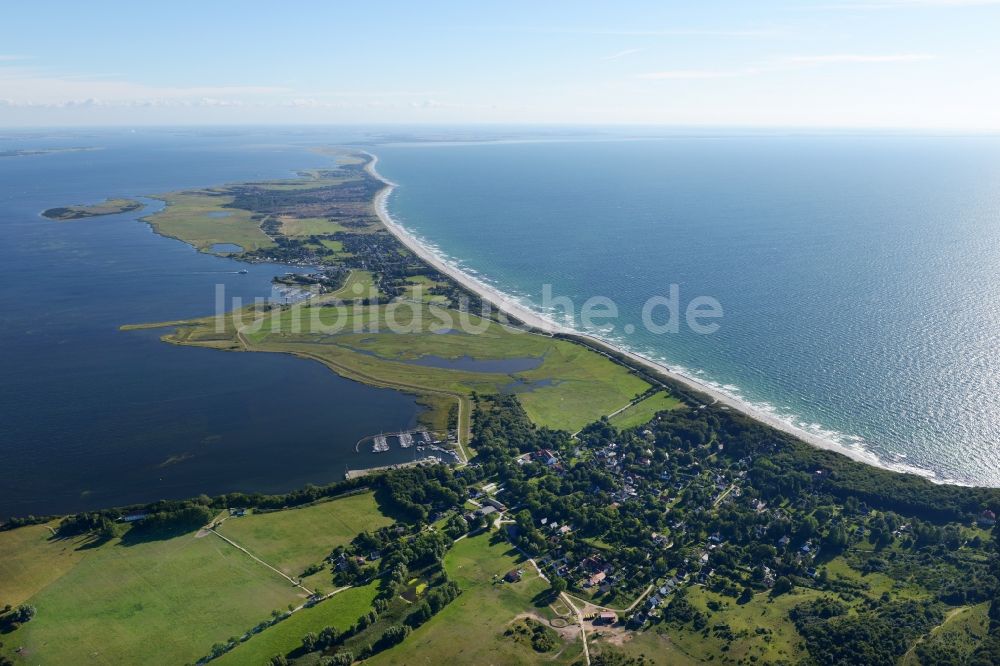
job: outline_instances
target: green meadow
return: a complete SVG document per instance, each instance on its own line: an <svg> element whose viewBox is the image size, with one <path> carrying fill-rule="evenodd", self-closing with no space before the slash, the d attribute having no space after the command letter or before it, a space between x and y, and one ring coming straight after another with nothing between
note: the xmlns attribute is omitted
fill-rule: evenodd
<svg viewBox="0 0 1000 666"><path fill-rule="evenodd" d="M303 636L310 632L317 634L329 625L344 632L360 617L369 611L378 590L378 582L371 582L367 586L347 589L316 605L296 612L286 619L250 638L212 663L220 666L233 665L265 665L269 659L277 655L285 655L294 651L301 646Z"/></svg>
<svg viewBox="0 0 1000 666"><path fill-rule="evenodd" d="M449 407L461 399L464 422L471 411L467 402L473 392L515 391L531 419L539 425L574 431L624 406L650 388L649 384L627 369L572 342L512 329L495 322L435 305L407 301L375 306L348 305L336 307L319 304L262 312L246 310L226 319L225 331L217 331L215 319L192 320L163 339L180 344L255 351L285 352L320 361L341 375L367 383L400 389L421 396L433 408L424 418L431 427L441 430L447 424ZM502 360L533 363L538 366L504 372L436 367L414 363L430 356L443 359ZM655 409L676 403L662 399L649 405Z"/></svg>
<svg viewBox="0 0 1000 666"><path fill-rule="evenodd" d="M326 235L345 230L343 226L331 220L324 218L301 218L290 216L281 216L281 233L288 237L306 237L316 235Z"/></svg>
<svg viewBox="0 0 1000 666"><path fill-rule="evenodd" d="M53 530L59 523L55 521L47 525L36 525L0 532L0 607L7 604L14 606L25 602L71 570L87 554L83 548L85 541L81 539L53 539Z"/></svg>
<svg viewBox="0 0 1000 666"><path fill-rule="evenodd" d="M212 534L199 538L190 533L174 537L125 545L118 539L93 547L78 543L83 550L56 556L43 544L28 549L26 554L58 560L63 574L39 589L27 600L38 609L36 618L2 638L7 652L23 646L22 656L34 664L61 664L184 663L198 659L215 643L243 633L275 609L302 602L302 591ZM183 636L185 640L161 640L165 636Z"/></svg>
<svg viewBox="0 0 1000 666"><path fill-rule="evenodd" d="M545 623L555 615L544 602L540 605L535 602L548 588L548 584L539 577L530 564L518 555L507 542L494 533L483 533L457 541L445 557L444 565L450 579L455 580L463 590L461 595L408 637L404 643L374 656L367 662L374 665L391 664L535 664L539 663L568 664L583 656L580 640L561 640L554 651L541 655L527 646L504 635L505 630L518 618L530 613ZM524 571L523 579L516 583L495 582L514 567Z"/></svg>
<svg viewBox="0 0 1000 666"><path fill-rule="evenodd" d="M29 603L37 608L36 618L10 633L0 635L0 655L18 657L31 664L57 664L190 663L208 654L212 646L239 637L277 610L304 604L307 595L283 577L207 530L140 540L126 535L100 543L89 537L57 538L46 524L0 532L0 604ZM333 547L349 542L357 533L393 522L380 512L371 492L366 492L303 507L224 520L219 531L262 560L294 577L310 564L321 563ZM342 592L312 608L302 610L239 646L239 654L270 654L309 631L329 625L346 628L367 610L375 593L374 585ZM328 569L306 581L332 590ZM184 640L163 640L166 635Z"/></svg>
<svg viewBox="0 0 1000 666"><path fill-rule="evenodd" d="M233 197L211 189L170 193L157 196L168 204L163 210L144 218L159 234L184 241L203 251L209 250L213 245L222 243L239 245L243 250L250 251L274 246L274 241L261 230L259 221L253 219L251 211L223 207L233 202ZM214 217L210 214L224 214L224 217Z"/></svg>
<svg viewBox="0 0 1000 666"><path fill-rule="evenodd" d="M659 412L676 409L683 404L681 400L662 391L652 395L629 407L611 418L610 423L620 429L627 429L646 424Z"/></svg>
<svg viewBox="0 0 1000 666"><path fill-rule="evenodd" d="M298 577L307 566L322 562L336 546L346 544L359 533L389 525L393 522L380 512L372 493L367 492L303 507L226 519L218 529L220 533L243 546L265 561L292 577Z"/></svg>

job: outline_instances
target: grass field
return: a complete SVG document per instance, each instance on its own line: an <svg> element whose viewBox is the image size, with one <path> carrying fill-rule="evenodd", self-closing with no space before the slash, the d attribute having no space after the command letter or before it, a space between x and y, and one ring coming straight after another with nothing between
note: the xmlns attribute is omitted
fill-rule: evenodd
<svg viewBox="0 0 1000 666"><path fill-rule="evenodd" d="M289 216L281 216L281 233L286 236L291 237L306 237L314 235L328 235L336 232L345 230L343 226L335 222L325 218L300 218Z"/></svg>
<svg viewBox="0 0 1000 666"><path fill-rule="evenodd" d="M255 219L251 210L226 207L234 201L231 188L220 187L167 193L156 196L167 204L163 210L144 218L160 234L184 241L203 251L218 243L229 243L238 245L247 251L273 247L275 243L261 228L262 219ZM333 234L344 229L342 225L325 218L300 218L289 215L278 220L281 233L291 238ZM344 182L344 178L331 176L329 172L305 171L299 174L300 178L255 183L254 187L281 192L336 185Z"/></svg>
<svg viewBox="0 0 1000 666"><path fill-rule="evenodd" d="M352 270L348 276L343 286L338 290L329 294L325 295L325 299L336 299L349 300L359 298L361 299L378 295L372 274L368 271L358 270Z"/></svg>
<svg viewBox="0 0 1000 666"><path fill-rule="evenodd" d="M275 244L260 228L260 222L253 220L250 211L222 207L234 201L231 196L222 195L212 190L194 190L166 194L158 196L168 204L165 209L143 219L153 226L157 233L184 241L203 251L218 243L236 244L247 251L271 247ZM224 217L214 217L209 214L224 214Z"/></svg>
<svg viewBox="0 0 1000 666"><path fill-rule="evenodd" d="M323 239L320 243L326 249L336 253L347 254L343 252L343 242L338 240Z"/></svg>
<svg viewBox="0 0 1000 666"><path fill-rule="evenodd" d="M459 597L408 637L404 643L373 657L368 664L505 664L570 663L583 654L579 640L562 643L554 652L540 655L529 647L503 636L505 629L522 613L536 613L543 616L551 614L547 608L536 608L533 599L549 587L526 562L519 562L506 541L491 542L493 535L485 533L458 541L444 559L449 578L458 582L463 592ZM519 582L494 584L493 576L502 576L514 567L522 567L525 577Z"/></svg>
<svg viewBox="0 0 1000 666"><path fill-rule="evenodd" d="M597 655L606 650L613 650L634 658L645 657L648 663L659 664L666 666L686 666L706 663L702 659L690 656L671 640L672 631L664 631L648 630L641 632L630 632L624 636L600 636L596 633L589 638L589 646L592 655Z"/></svg>
<svg viewBox="0 0 1000 666"><path fill-rule="evenodd" d="M618 428L623 429L631 428L648 423L658 412L675 409L682 404L680 400L664 392L659 392L639 402L611 418L610 422Z"/></svg>
<svg viewBox="0 0 1000 666"><path fill-rule="evenodd" d="M372 493L363 493L299 508L227 519L217 531L243 546L265 561L292 577L298 576L308 565L322 562L336 546L347 543L360 532L376 529L394 522L379 511ZM326 585L329 592L329 580Z"/></svg>
<svg viewBox="0 0 1000 666"><path fill-rule="evenodd" d="M318 633L327 626L332 626L341 631L346 630L371 608L372 602L378 590L378 582L373 582L363 587L348 589L310 608L304 608L285 620L253 636L213 663L221 665L242 665L263 666L274 655L286 655L300 647L304 635L310 632Z"/></svg>
<svg viewBox="0 0 1000 666"><path fill-rule="evenodd" d="M78 549L84 541L67 539L51 540L52 531L46 525L36 525L0 532L0 607L7 604L15 606L26 601L69 571L85 556L85 551ZM57 521L49 524L57 527Z"/></svg>
<svg viewBox="0 0 1000 666"><path fill-rule="evenodd" d="M57 664L187 663L207 653L212 644L239 635L270 614L273 609L302 601L300 590L216 537L187 535L124 546L116 539L93 548L56 554L48 544L29 543L24 546L24 557L36 556L63 573L39 589L29 600L38 609L36 618L2 639L9 657L15 648L23 646L22 663ZM163 636L181 636L184 640L163 640ZM6 579L0 587L7 590Z"/></svg>
<svg viewBox="0 0 1000 666"><path fill-rule="evenodd" d="M945 647L964 655L968 656L989 633L988 602L976 605L956 608L949 611L944 622L918 641L900 660L900 666L921 666L921 661L918 655L918 647L933 648L937 646Z"/></svg>

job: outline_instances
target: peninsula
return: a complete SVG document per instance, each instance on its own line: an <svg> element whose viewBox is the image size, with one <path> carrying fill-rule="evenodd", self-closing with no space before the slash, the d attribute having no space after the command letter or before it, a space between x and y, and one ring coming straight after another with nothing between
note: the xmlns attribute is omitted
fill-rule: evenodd
<svg viewBox="0 0 1000 666"><path fill-rule="evenodd" d="M131 212L141 209L145 206L141 202L124 198L112 198L99 203L67 206L48 209L42 212L42 216L52 220L63 221L75 220Z"/></svg>
<svg viewBox="0 0 1000 666"><path fill-rule="evenodd" d="M11 519L0 534L0 633L0 656L16 663L65 663L85 654L110 663L330 664L489 663L624 664L764 663L853 664L992 664L1000 660L1000 534L996 525L1000 490L945 485L861 463L751 417L686 378L588 337L556 327L444 264L393 222L384 207L392 185L378 177L373 155L340 150L337 167L283 180L232 184L163 195L167 208L146 218L156 231L210 252L218 243L240 247L239 260L300 265L304 273L285 279L314 294L303 302L256 304L208 317L122 328L168 328L162 339L174 344L237 352L282 352L319 362L346 377L415 394L425 406L421 428L454 434L455 461L381 470L281 495L242 493L116 508L77 516Z"/></svg>

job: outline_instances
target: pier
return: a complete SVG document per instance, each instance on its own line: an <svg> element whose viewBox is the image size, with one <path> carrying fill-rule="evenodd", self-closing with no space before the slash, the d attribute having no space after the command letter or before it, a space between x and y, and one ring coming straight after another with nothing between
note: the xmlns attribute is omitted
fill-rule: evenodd
<svg viewBox="0 0 1000 666"><path fill-rule="evenodd" d="M349 469L345 471L345 479L349 480L362 477L371 474L390 470L429 465L448 464L444 461L434 457L428 457L419 460L369 468L365 469L351 470Z"/></svg>

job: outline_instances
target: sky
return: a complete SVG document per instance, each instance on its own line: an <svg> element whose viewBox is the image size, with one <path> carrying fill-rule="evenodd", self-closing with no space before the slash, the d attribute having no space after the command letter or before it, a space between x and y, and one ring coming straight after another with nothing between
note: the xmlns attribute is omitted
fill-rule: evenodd
<svg viewBox="0 0 1000 666"><path fill-rule="evenodd" d="M1000 0L792 0L560 2L434 2L347 1L259 3L227 1L97 2L35 0L5 5L0 50L0 127L97 125L334 124L511 124L875 128L999 131L1000 122Z"/></svg>

